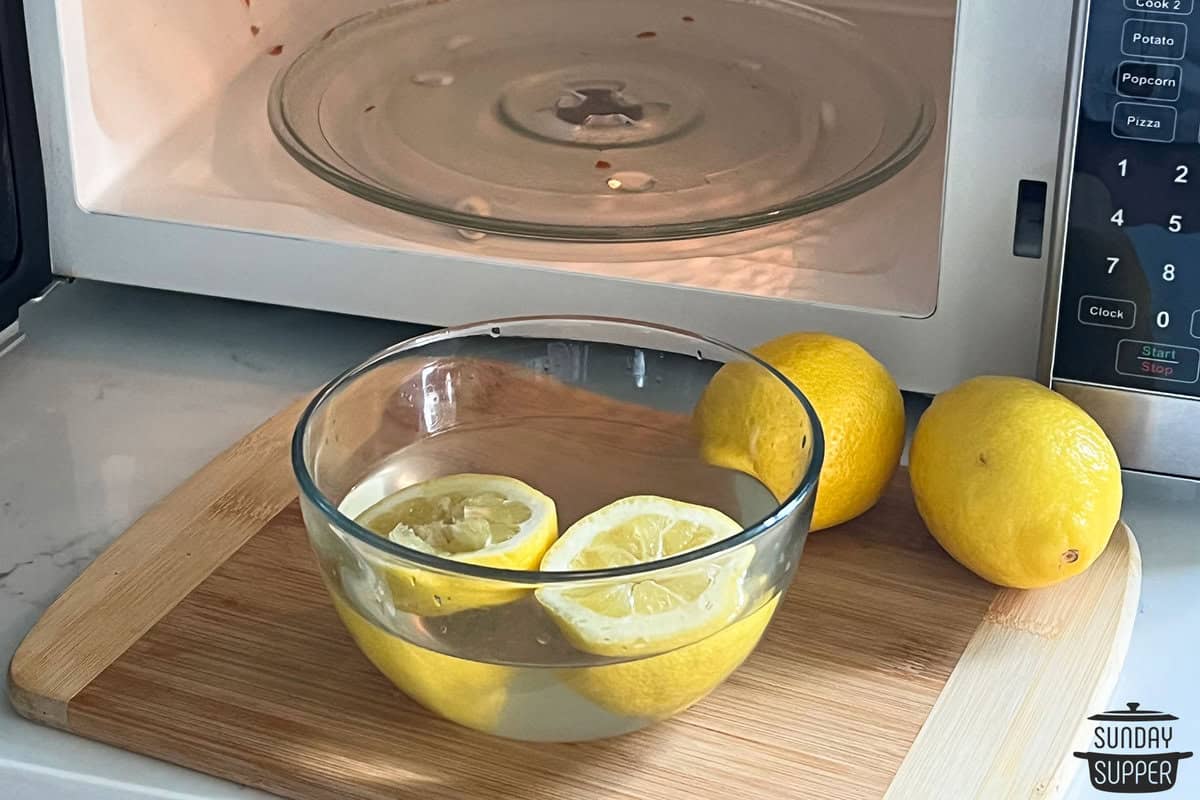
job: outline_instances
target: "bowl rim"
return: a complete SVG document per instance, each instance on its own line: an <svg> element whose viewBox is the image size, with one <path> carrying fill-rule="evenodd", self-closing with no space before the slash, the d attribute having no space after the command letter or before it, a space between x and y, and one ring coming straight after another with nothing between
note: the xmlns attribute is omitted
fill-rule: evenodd
<svg viewBox="0 0 1200 800"><path fill-rule="evenodd" d="M819 419L809 399L781 372L752 353L717 339L670 326L615 317L583 315L531 315L499 318L440 328L396 343L376 353L332 379L310 400L295 426L291 446L291 460L302 498L313 504L336 530L350 535L373 550L402 561L452 575L527 586L572 584L648 575L714 556L753 540L791 516L815 492L824 457L824 435ZM813 444L809 466L793 492L757 523L744 527L738 533L699 548L662 559L618 567L573 571L516 570L468 563L409 548L381 536L344 515L317 486L304 459L304 439L312 418L330 398L361 376L399 355L444 341L480 334L505 325L554 322L589 323L645 329L691 338L763 367L797 398L810 421Z"/></svg>

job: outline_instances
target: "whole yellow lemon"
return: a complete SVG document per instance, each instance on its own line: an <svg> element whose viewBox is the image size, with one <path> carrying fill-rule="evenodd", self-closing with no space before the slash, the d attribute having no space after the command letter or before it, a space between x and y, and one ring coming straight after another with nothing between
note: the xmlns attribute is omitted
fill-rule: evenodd
<svg viewBox="0 0 1200 800"><path fill-rule="evenodd" d="M1035 588L1054 584L1086 569L1102 553L1119 518L1122 496L1120 465L1113 447L1097 423L1070 400L1031 380L987 376L971 379L936 397L919 422L910 453L911 482L918 509L932 534L951 556L981 577L996 584L1016 588Z"/></svg>
<svg viewBox="0 0 1200 800"><path fill-rule="evenodd" d="M905 418L903 401L897 385L885 367L857 343L824 333L799 332L785 335L755 348L752 352L790 379L809 399L824 431L825 451L811 529L815 531L844 523L874 506L898 466L905 438ZM704 457L712 464L754 475L781 501L794 490L805 465L812 438L793 396L763 368L745 362L727 364L714 376L694 412Z"/></svg>

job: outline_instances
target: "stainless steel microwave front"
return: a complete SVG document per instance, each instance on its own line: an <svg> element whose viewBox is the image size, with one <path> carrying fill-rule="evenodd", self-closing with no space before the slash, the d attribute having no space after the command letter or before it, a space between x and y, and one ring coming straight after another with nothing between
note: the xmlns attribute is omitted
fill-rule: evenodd
<svg viewBox="0 0 1200 800"><path fill-rule="evenodd" d="M1200 41L1189 35L1200 26L1195 0L1091 0L1082 5L1074 36L1060 185L1053 216L1059 220L1051 243L1053 269L1049 286L1041 377L1090 412L1110 435L1125 468L1200 478L1200 207Z"/></svg>
<svg viewBox="0 0 1200 800"><path fill-rule="evenodd" d="M858 339L889 366L906 389L934 392L979 372L1035 375L1047 272L1049 227L1036 202L1037 190L1056 193L1074 6L1072 0L830 0L816 5L858 27L889 58L912 61L913 74L936 94L936 128L923 153L897 176L855 198L776 228L642 249L638 246L516 241L503 236L464 239L451 228L383 209L328 185L292 160L273 135L266 114L269 89L280 69L331 26L380 3L376 0L257 0L252 4L157 0L126 0L116 16L108 0L56 0L27 4L27 28L46 173L53 266L62 275L438 324L514 314L572 312L644 318L694 329L746 346L795 329L824 329ZM796 5L787 0L745 2L746 14ZM698 5L739 4L742 0L697 0ZM660 4L621 2L649 13ZM642 44L668 47L666 35Z"/></svg>

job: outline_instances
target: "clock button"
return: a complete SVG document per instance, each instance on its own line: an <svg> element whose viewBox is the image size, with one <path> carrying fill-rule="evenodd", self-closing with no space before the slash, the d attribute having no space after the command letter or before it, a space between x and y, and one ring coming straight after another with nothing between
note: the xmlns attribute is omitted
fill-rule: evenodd
<svg viewBox="0 0 1200 800"><path fill-rule="evenodd" d="M1078 319L1082 324L1121 329L1133 329L1136 319L1136 304L1128 300L1087 295L1080 298L1078 310Z"/></svg>

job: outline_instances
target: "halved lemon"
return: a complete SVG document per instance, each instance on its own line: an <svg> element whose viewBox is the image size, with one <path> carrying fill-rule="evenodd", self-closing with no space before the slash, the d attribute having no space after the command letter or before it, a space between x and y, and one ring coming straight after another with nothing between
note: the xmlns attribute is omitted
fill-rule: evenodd
<svg viewBox="0 0 1200 800"><path fill-rule="evenodd" d="M511 667L469 661L423 648L385 631L365 618L335 592L332 596L335 608L355 642L371 663L408 696L423 706L456 723L489 733L494 732L503 712L515 670Z"/></svg>
<svg viewBox="0 0 1200 800"><path fill-rule="evenodd" d="M765 586L751 586L746 574L755 552L750 544L726 554L621 583L559 589L552 587L538 589L537 598L577 648L597 654L631 659L624 662L561 670L562 681L610 713L652 720L667 718L703 698L727 677L755 647L775 609L778 597L764 600ZM715 509L653 496L635 496L618 501L576 522L547 552L540 567L544 570L582 570L649 562L688 552L739 533L741 525ZM751 601L758 607L747 614Z"/></svg>
<svg viewBox="0 0 1200 800"><path fill-rule="evenodd" d="M746 545L733 553L618 583L609 582L566 588L542 587L536 597L576 648L599 655L626 657L667 651L700 640L728 625L742 608L742 579L754 551ZM578 571L646 563L685 553L737 534L742 526L718 510L655 496L634 496L617 501L577 521L548 549L540 564L543 571Z"/></svg>
<svg viewBox="0 0 1200 800"><path fill-rule="evenodd" d="M555 501L520 480L500 475L458 474L418 483L385 497L361 513L355 520L368 529L403 546L451 560L483 566L521 570L536 570L543 556L558 536ZM387 565L385 569L396 608L426 616L444 615L467 609L501 604L520 597L521 590L503 588L425 568Z"/></svg>
<svg viewBox="0 0 1200 800"><path fill-rule="evenodd" d="M563 680L579 694L612 713L627 717L655 720L671 717L702 699L724 681L754 650L776 610L780 597L777 593L756 608L709 637L669 652L647 658L563 671Z"/></svg>

